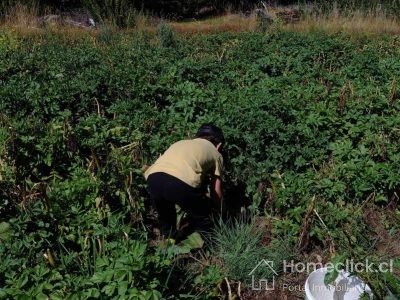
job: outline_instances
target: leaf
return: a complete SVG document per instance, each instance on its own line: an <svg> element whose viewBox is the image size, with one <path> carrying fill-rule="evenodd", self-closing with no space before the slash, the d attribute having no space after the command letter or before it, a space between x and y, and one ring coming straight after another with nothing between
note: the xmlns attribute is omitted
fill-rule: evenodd
<svg viewBox="0 0 400 300"><path fill-rule="evenodd" d="M47 300L48 298L43 292L39 292L36 296L36 299L39 300Z"/></svg>
<svg viewBox="0 0 400 300"><path fill-rule="evenodd" d="M190 253L191 248L188 246L187 245L183 246L178 245L174 245L172 246L171 247L172 251L174 255L185 254Z"/></svg>
<svg viewBox="0 0 400 300"><path fill-rule="evenodd" d="M17 283L18 288L21 288L25 286L29 279L29 277L25 274L21 277L20 277Z"/></svg>
<svg viewBox="0 0 400 300"><path fill-rule="evenodd" d="M400 279L390 272L386 271L388 272L382 272L382 274L385 280L386 286L389 289L393 291L396 295L400 295Z"/></svg>
<svg viewBox="0 0 400 300"><path fill-rule="evenodd" d="M123 282L119 282L118 285L118 295L121 296L125 296L128 286L128 282L124 281Z"/></svg>
<svg viewBox="0 0 400 300"><path fill-rule="evenodd" d="M92 298L96 298L100 297L100 293L98 289L96 288L91 288L87 290L84 293L87 297Z"/></svg>
<svg viewBox="0 0 400 300"><path fill-rule="evenodd" d="M393 264L395 268L396 268L400 269L400 259L395 259L397 260L394 260Z"/></svg>
<svg viewBox="0 0 400 300"><path fill-rule="evenodd" d="M339 272L334 268L330 269L325 275L324 280L325 285L328 285L334 282L337 278L339 274Z"/></svg>
<svg viewBox="0 0 400 300"><path fill-rule="evenodd" d="M0 225L0 241L5 241L9 239L11 237L12 233L11 227L9 223L5 222L1 222Z"/></svg>
<svg viewBox="0 0 400 300"><path fill-rule="evenodd" d="M116 283L112 282L112 283L103 287L102 292L103 292L108 296L112 296L114 293L116 287Z"/></svg>
<svg viewBox="0 0 400 300"><path fill-rule="evenodd" d="M55 293L52 294L51 293L49 298L53 300L61 300L65 299L63 296Z"/></svg>
<svg viewBox="0 0 400 300"><path fill-rule="evenodd" d="M385 298L385 300L399 300L399 298L398 298L389 290L388 289L388 294Z"/></svg>
<svg viewBox="0 0 400 300"><path fill-rule="evenodd" d="M204 243L204 242L199 233L197 232L195 232L190 235L184 240L180 243L180 245L189 247L191 249L199 249L203 247Z"/></svg>
<svg viewBox="0 0 400 300"><path fill-rule="evenodd" d="M335 255L333 259L328 268L328 272L326 274L324 278L324 281L325 285L328 285L334 282L337 278L338 277L340 268L339 269L339 264L343 266L343 263L347 257L347 254L344 254L340 255Z"/></svg>

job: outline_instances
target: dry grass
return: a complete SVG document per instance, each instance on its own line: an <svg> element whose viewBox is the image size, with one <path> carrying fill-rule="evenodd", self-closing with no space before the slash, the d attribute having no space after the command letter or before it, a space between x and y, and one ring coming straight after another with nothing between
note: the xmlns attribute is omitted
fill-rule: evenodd
<svg viewBox="0 0 400 300"><path fill-rule="evenodd" d="M236 14L228 14L221 16L199 21L181 22L171 22L170 25L176 32L183 34L205 34L223 32L252 32L256 30L258 26L258 22L255 16L246 17Z"/></svg>
<svg viewBox="0 0 400 300"><path fill-rule="evenodd" d="M121 31L134 33L141 32L147 32L155 34L157 30L158 21L144 14L139 13L135 19L135 27L127 29L121 30L112 25L108 24L103 25L96 28L83 27L74 25L65 21L64 18L57 15L53 15L51 11L46 11L39 14L38 6L28 7L18 3L17 5L5 11L5 18L0 19L0 29L12 30L13 33L24 36L41 35L50 32L64 36L68 39L76 40L83 37L94 36L94 37L101 33L106 28L114 33L121 32ZM41 17L44 15L54 16L53 20L50 18L45 20Z"/></svg>
<svg viewBox="0 0 400 300"><path fill-rule="evenodd" d="M325 31L330 33L345 32L352 35L365 34L393 34L395 35L400 34L400 22L391 17L380 15L364 15L360 13L356 13L351 16L329 15L321 17L317 16L309 16L304 18L297 23L287 24L282 27L286 30L300 32L309 32L319 30Z"/></svg>
<svg viewBox="0 0 400 300"><path fill-rule="evenodd" d="M135 22L135 26L134 30L138 32L148 31L149 30L156 27L156 24L155 19L141 13L138 13L136 16Z"/></svg>
<svg viewBox="0 0 400 300"><path fill-rule="evenodd" d="M7 10L5 19L2 21L1 25L7 27L11 27L30 28L38 26L38 7L34 4L31 8L21 4L17 4L17 5Z"/></svg>
<svg viewBox="0 0 400 300"><path fill-rule="evenodd" d="M352 13L351 15L343 16L333 11L330 15L310 15L304 16L297 22L285 24L283 22L279 22L270 29L273 30L278 28L283 30L299 32L325 31L329 33L344 32L353 35L357 35L372 34L376 35L383 34L389 34L396 35L400 34L400 22L394 18L383 14L367 14L359 12ZM187 35L200 34L206 34L222 32L255 32L258 28L258 21L256 16L252 15L248 17L236 14L227 14L222 16L200 21L180 22L171 22L170 25L176 32Z"/></svg>
<svg viewBox="0 0 400 300"><path fill-rule="evenodd" d="M316 12L307 14L302 16L299 21L285 24L284 22L278 19L269 30L272 31L277 29L298 32L325 31L329 33L344 32L351 35L380 34L391 34L396 35L400 34L400 21L387 15L382 11L374 11L367 13L358 11L341 14L337 9L333 9L330 13L326 14ZM259 26L259 22L257 18L254 14L247 16L227 12L225 15L211 18L204 20L180 22L168 22L173 30L182 35L186 35L209 34L223 32L254 32L258 30ZM30 8L22 5L18 5L7 12L7 16L0 24L0 26L8 28L15 28L21 32L34 33L43 30L42 26L38 20L38 10L36 7ZM147 32L155 34L160 20L139 13L136 18L136 28L125 30L131 32ZM85 35L89 32L95 35L97 30L89 30L81 28L75 28L55 22L54 23L46 24L45 29L57 30L70 36L77 35ZM275 18L279 10L269 8L268 11Z"/></svg>
<svg viewBox="0 0 400 300"><path fill-rule="evenodd" d="M340 11L334 6L328 14L317 10L302 15L299 21L286 23L277 17L280 13L290 10L290 8L267 8L268 13L276 20L275 24L269 30L274 30L279 29L298 32L325 31L329 33L344 32L351 35L380 34L392 34L396 35L400 34L400 19L389 15L383 10L359 11ZM200 21L182 22L171 22L170 25L176 31L182 34L203 34L223 32L253 32L258 30L259 26L259 22L255 14L248 16L230 13L224 15Z"/></svg>

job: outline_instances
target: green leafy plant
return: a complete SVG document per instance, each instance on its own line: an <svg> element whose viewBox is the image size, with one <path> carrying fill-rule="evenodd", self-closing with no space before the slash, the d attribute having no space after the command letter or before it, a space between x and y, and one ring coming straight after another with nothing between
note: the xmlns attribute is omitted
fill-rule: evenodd
<svg viewBox="0 0 400 300"><path fill-rule="evenodd" d="M266 34L249 33L178 37L166 29L164 42L160 35L133 35L121 32L71 39L54 32L28 36L2 29L0 33L0 247L0 274L1 298L64 297L75 294L79 297L164 297L175 297L197 278L199 285L210 286L226 276L233 280L246 281L245 276L262 255L274 260L278 269L282 257L297 253L296 242L304 252L328 249L354 257L370 254L393 256L395 252L382 246L382 240L395 242L398 232L399 215L396 203L400 186L399 128L400 124L397 79L400 75L398 40L394 37L352 39L343 34L272 32ZM174 271L180 257L187 260L196 253L196 239L188 241L189 246L175 245L162 250L148 245L150 226L147 216L149 206L142 166L152 163L171 143L183 138L191 138L199 125L206 122L214 122L223 128L227 143L224 147L226 205L233 216L250 209L256 219L270 221L270 242L260 245L261 234L246 220L219 225L213 235L211 252L219 261L202 268L191 278ZM381 274L370 282L376 282L375 293L379 296L398 293L392 286L393 278ZM378 216L370 215L371 211L382 212ZM179 289L172 282L187 286Z"/></svg>

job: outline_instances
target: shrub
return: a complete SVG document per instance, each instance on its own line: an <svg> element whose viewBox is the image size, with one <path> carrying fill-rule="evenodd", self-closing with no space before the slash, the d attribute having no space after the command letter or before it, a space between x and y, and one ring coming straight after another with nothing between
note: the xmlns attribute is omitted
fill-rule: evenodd
<svg viewBox="0 0 400 300"><path fill-rule="evenodd" d="M175 46L177 42L177 38L174 32L170 26L165 22L161 22L158 27L158 36L160 41L160 45L163 47L171 47Z"/></svg>
<svg viewBox="0 0 400 300"><path fill-rule="evenodd" d="M90 12L96 21L100 23L105 24L112 25L117 27L122 28L134 27L135 23L135 19L137 15L137 11L133 1L129 0L83 0L84 5Z"/></svg>

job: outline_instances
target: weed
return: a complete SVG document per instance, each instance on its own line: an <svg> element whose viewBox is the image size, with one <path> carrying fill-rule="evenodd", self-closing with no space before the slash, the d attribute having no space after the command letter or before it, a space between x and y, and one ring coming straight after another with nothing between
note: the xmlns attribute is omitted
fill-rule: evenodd
<svg viewBox="0 0 400 300"><path fill-rule="evenodd" d="M270 279L275 275L274 271L279 274L282 271L283 261L288 260L294 255L289 244L282 240L276 240L272 243L268 245L261 245L262 233L255 225L254 220L242 218L243 219L225 222L219 221L211 236L211 252L214 257L222 262L221 267L225 276L231 279L243 282L249 284L251 281L251 276L249 275L252 271L263 259L272 262L274 270L267 268L262 268L258 270L256 275L260 278Z"/></svg>
<svg viewBox="0 0 400 300"><path fill-rule="evenodd" d="M163 47L171 47L175 46L177 42L177 38L174 32L170 26L165 22L161 22L158 27L158 36L160 41L160 45Z"/></svg>

